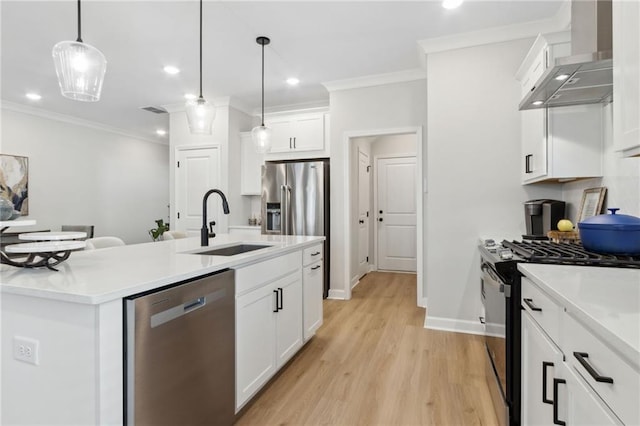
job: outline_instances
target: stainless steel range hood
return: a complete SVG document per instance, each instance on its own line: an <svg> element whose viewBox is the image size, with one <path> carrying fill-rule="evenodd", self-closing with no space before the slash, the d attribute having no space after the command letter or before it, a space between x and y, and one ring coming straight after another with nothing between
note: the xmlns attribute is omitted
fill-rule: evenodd
<svg viewBox="0 0 640 426"><path fill-rule="evenodd" d="M571 56L556 59L554 66L547 69L529 93L524 97L519 106L520 110L536 109L540 108L610 102L612 98L612 29L611 0L572 0L571 9Z"/></svg>

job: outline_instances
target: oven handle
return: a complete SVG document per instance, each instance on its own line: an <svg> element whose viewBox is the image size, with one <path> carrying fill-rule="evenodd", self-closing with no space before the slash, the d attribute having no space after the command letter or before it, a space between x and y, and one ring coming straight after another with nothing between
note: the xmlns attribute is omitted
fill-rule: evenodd
<svg viewBox="0 0 640 426"><path fill-rule="evenodd" d="M511 286L504 284L490 265L486 263L481 264L481 269L488 278L489 279L485 280L488 284L497 289L500 293L504 293L506 297L510 297L510 292Z"/></svg>

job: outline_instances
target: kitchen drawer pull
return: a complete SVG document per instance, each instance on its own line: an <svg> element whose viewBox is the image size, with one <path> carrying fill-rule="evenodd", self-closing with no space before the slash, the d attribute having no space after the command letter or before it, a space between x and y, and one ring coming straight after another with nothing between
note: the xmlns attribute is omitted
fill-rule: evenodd
<svg viewBox="0 0 640 426"><path fill-rule="evenodd" d="M275 313L276 313L280 310L278 300L279 299L278 295L279 296L278 290L275 290L274 288L273 292L275 293L275 310L272 311Z"/></svg>
<svg viewBox="0 0 640 426"><path fill-rule="evenodd" d="M531 159L533 155L531 154L529 154L525 156L525 173L528 174L533 172L533 170L531 168Z"/></svg>
<svg viewBox="0 0 640 426"><path fill-rule="evenodd" d="M319 252L311 253L310 256L315 256L320 255L321 252L317 251Z"/></svg>
<svg viewBox="0 0 640 426"><path fill-rule="evenodd" d="M320 268L322 266L318 265L316 266L311 268L311 270L316 270Z"/></svg>
<svg viewBox="0 0 640 426"><path fill-rule="evenodd" d="M552 368L555 364L551 362L542 361L542 402L548 404L554 404L554 401L547 398L547 368L551 366Z"/></svg>
<svg viewBox="0 0 640 426"><path fill-rule="evenodd" d="M532 299L528 298L524 298L523 300L528 307L533 311L537 311L542 312L542 309L538 307L534 304Z"/></svg>
<svg viewBox="0 0 640 426"><path fill-rule="evenodd" d="M279 304L278 309L281 310L283 309L283 290L282 288L278 288L279 296Z"/></svg>
<svg viewBox="0 0 640 426"><path fill-rule="evenodd" d="M600 375L589 363L586 359L588 357L588 353L580 352L574 352L573 355L592 377L592 378L598 382L614 384L613 378L609 377Z"/></svg>
<svg viewBox="0 0 640 426"><path fill-rule="evenodd" d="M560 379L554 378L553 381L553 424L562 426L566 426L566 422L558 419L558 384L566 384L566 381L564 379Z"/></svg>

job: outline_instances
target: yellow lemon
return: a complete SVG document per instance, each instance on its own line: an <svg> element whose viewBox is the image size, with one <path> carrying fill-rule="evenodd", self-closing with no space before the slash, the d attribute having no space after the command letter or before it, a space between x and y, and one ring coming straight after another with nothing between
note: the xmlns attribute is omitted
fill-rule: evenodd
<svg viewBox="0 0 640 426"><path fill-rule="evenodd" d="M565 219L561 219L557 224L557 229L560 231L572 231L574 227L573 223L569 220Z"/></svg>

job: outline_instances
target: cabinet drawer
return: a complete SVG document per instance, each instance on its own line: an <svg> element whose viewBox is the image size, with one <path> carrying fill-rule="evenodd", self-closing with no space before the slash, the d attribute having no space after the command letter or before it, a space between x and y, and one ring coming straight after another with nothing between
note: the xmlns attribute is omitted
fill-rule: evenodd
<svg viewBox="0 0 640 426"><path fill-rule="evenodd" d="M521 306L530 313L532 317L545 331L554 342L561 346L560 341L560 328L559 326L563 309L557 304L545 293L541 290L528 278L522 276L521 298Z"/></svg>
<svg viewBox="0 0 640 426"><path fill-rule="evenodd" d="M267 284L279 278L301 269L301 251L295 252L261 262L245 267L236 270L236 295L242 294L250 290Z"/></svg>
<svg viewBox="0 0 640 426"><path fill-rule="evenodd" d="M311 247L307 248L303 250L303 265L308 265L322 259L323 257L323 244L318 244Z"/></svg>
<svg viewBox="0 0 640 426"><path fill-rule="evenodd" d="M603 342L578 322L570 314L565 316L565 343L563 347L567 361L586 381L625 424L640 424L640 408L638 402L638 395L640 395L640 373L614 352ZM604 381L597 381L593 375L600 375L602 380L612 379L613 383L608 383ZM579 359L582 353L584 365ZM591 374L588 369L592 370Z"/></svg>

